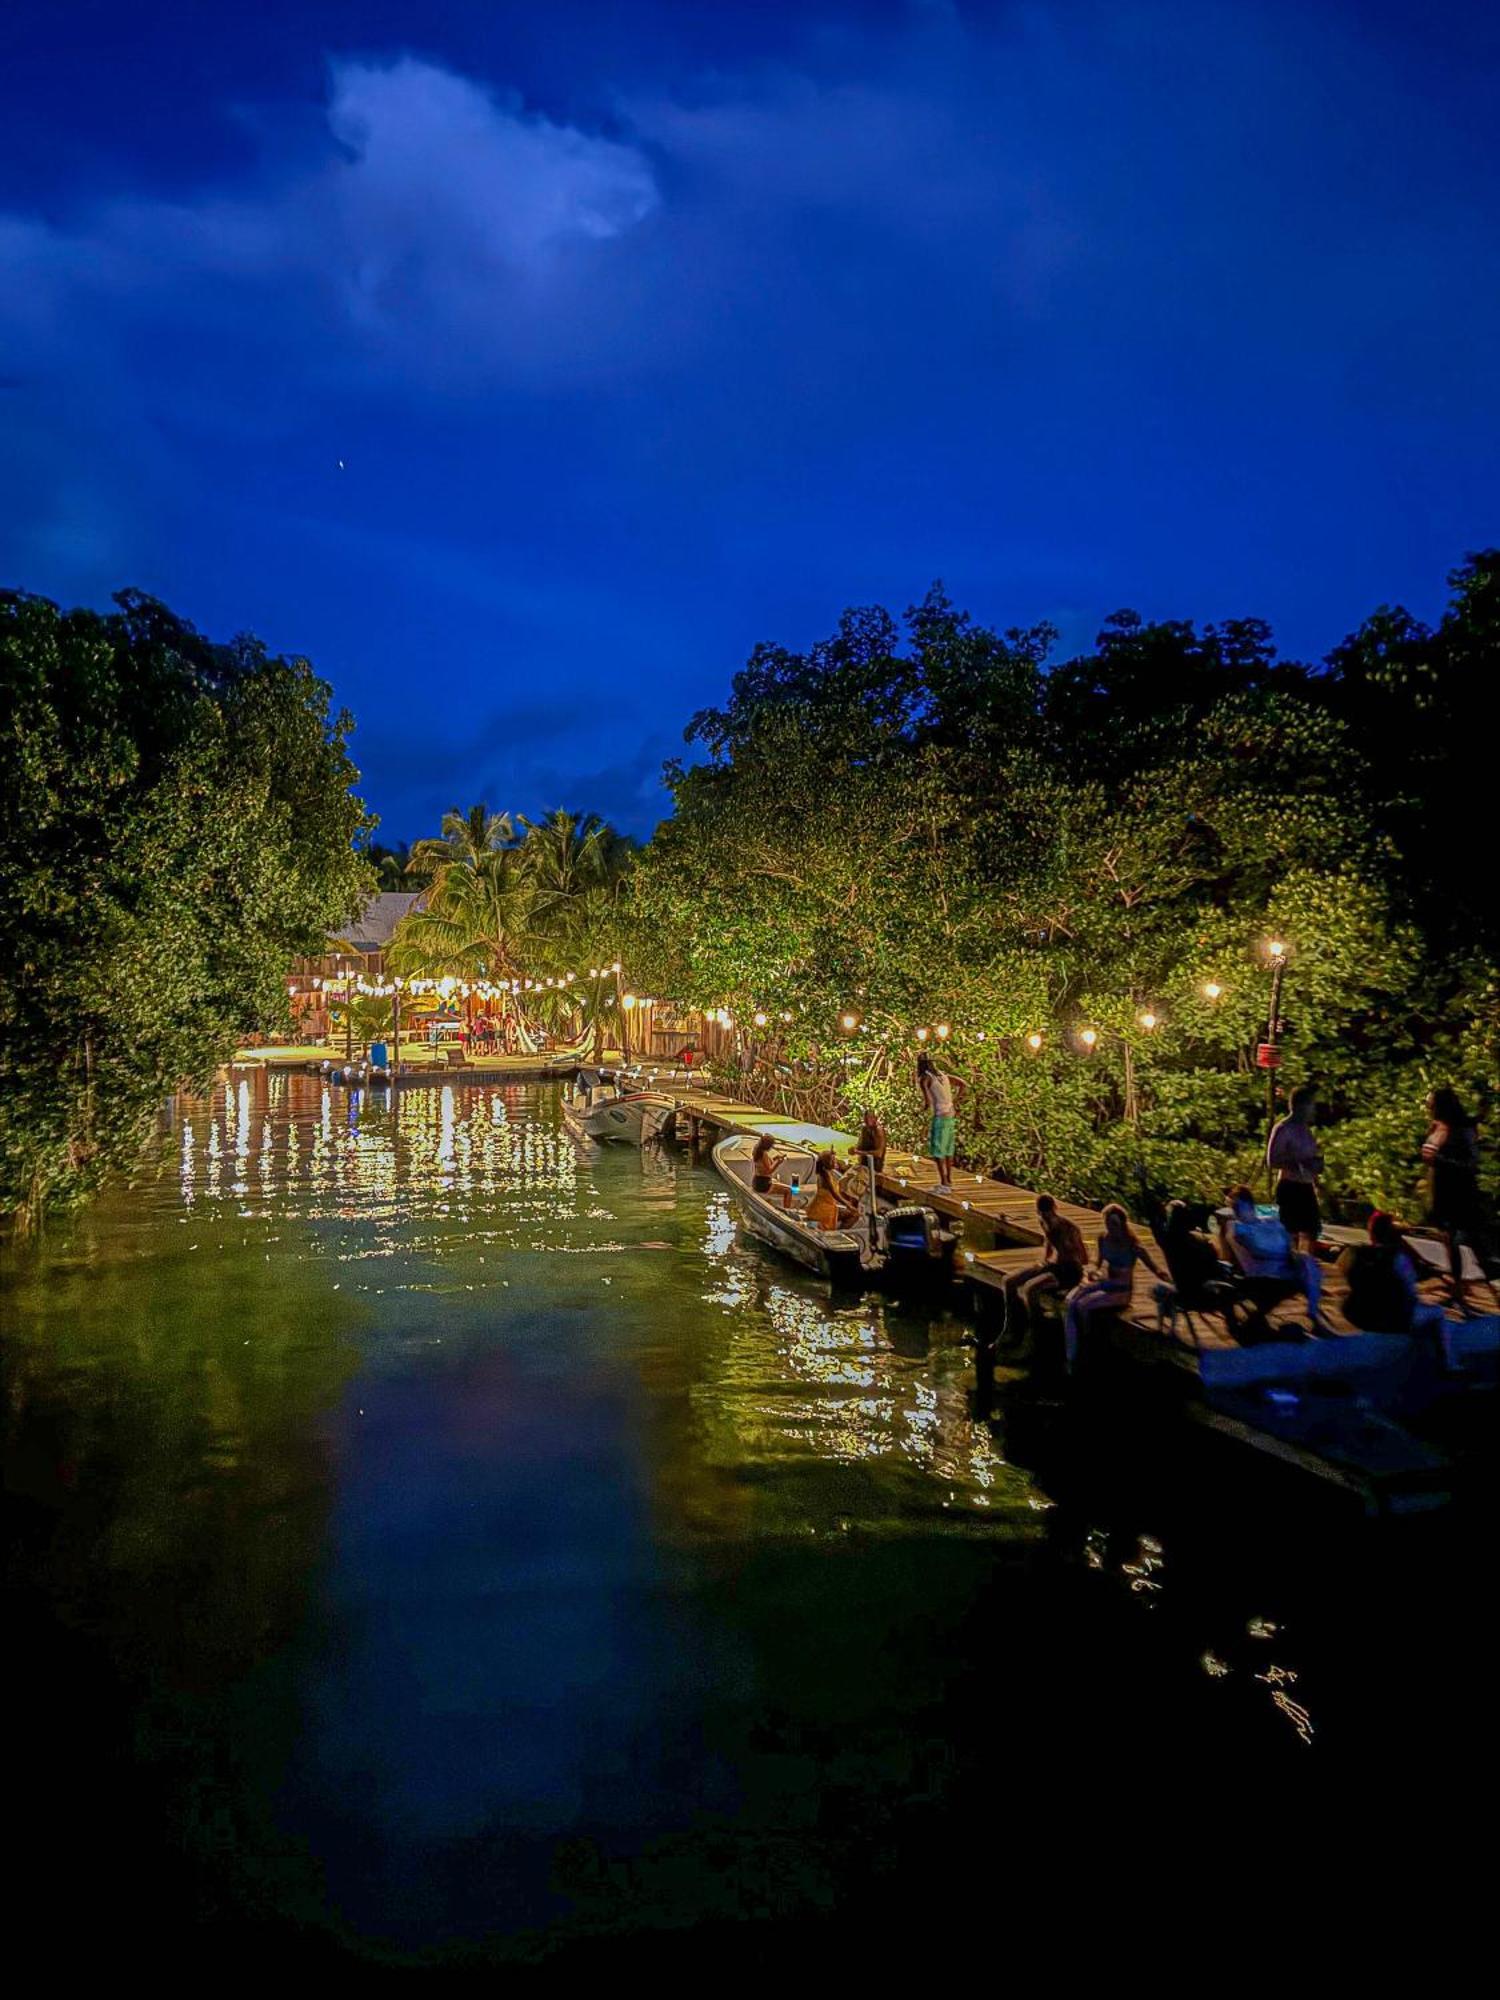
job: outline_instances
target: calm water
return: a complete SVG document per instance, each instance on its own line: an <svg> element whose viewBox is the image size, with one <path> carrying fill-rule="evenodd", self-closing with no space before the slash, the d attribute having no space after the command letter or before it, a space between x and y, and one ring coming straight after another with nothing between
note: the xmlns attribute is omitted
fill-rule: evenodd
<svg viewBox="0 0 1500 2000"><path fill-rule="evenodd" d="M1107 1426L1080 1437L1047 1402L1017 1394L994 1423L975 1421L961 1323L831 1299L737 1237L713 1173L679 1158L576 1148L547 1088L412 1087L394 1112L303 1079L254 1076L179 1109L146 1167L74 1226L4 1264L8 1556L15 1697L9 1777L31 1801L32 1893L79 1896L105 1934L230 1936L365 1953L492 1956L797 1926L828 1933L878 1909L930 1913L935 1888L958 1899L1139 1809L1122 1803L1213 1779L1221 1801L1312 1796L1351 1768L1492 1751L1486 1534L1451 1523L1373 1537L1206 1441Z"/></svg>

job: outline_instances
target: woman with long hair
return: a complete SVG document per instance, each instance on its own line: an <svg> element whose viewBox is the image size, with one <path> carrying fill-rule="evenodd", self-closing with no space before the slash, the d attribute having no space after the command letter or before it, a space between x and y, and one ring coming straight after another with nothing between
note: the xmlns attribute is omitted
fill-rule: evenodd
<svg viewBox="0 0 1500 2000"><path fill-rule="evenodd" d="M1142 1262L1159 1280L1167 1277L1134 1233L1124 1207L1112 1202L1104 1208L1094 1271L1068 1295L1064 1324L1065 1356L1069 1373L1075 1365L1081 1336L1094 1315L1128 1306L1133 1288L1135 1265Z"/></svg>
<svg viewBox="0 0 1500 2000"><path fill-rule="evenodd" d="M1466 1245L1480 1258L1487 1234L1478 1180L1479 1154L1478 1126L1452 1087L1442 1086L1433 1091L1427 1103L1431 1124L1421 1149L1429 1179L1428 1223L1442 1234L1449 1251L1450 1301L1462 1314L1468 1314L1462 1256Z"/></svg>

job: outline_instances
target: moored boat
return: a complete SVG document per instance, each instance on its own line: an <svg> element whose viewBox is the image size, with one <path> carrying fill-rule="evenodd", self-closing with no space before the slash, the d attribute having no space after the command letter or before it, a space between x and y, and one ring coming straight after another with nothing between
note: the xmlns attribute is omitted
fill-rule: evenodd
<svg viewBox="0 0 1500 2000"><path fill-rule="evenodd" d="M663 1095L647 1091L598 1097L584 1113L582 1123L585 1135L599 1141L615 1141L639 1146L657 1136L662 1126L675 1110L674 1100Z"/></svg>
<svg viewBox="0 0 1500 2000"><path fill-rule="evenodd" d="M825 1231L807 1221L802 1208L804 1190L811 1192L816 1175L816 1155L791 1147L781 1155L770 1194L758 1192L751 1186L756 1135L739 1132L721 1140L713 1149L713 1165L728 1188L738 1219L748 1233L841 1288L856 1290L870 1282L883 1261L870 1250L868 1228Z"/></svg>

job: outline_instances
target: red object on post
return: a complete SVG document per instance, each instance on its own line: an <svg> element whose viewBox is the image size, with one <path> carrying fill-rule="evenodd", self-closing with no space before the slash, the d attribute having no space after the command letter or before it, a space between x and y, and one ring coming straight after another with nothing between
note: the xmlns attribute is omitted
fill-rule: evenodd
<svg viewBox="0 0 1500 2000"><path fill-rule="evenodd" d="M1258 1068L1272 1070L1281 1067L1281 1051L1274 1043L1262 1042L1257 1047L1256 1060Z"/></svg>

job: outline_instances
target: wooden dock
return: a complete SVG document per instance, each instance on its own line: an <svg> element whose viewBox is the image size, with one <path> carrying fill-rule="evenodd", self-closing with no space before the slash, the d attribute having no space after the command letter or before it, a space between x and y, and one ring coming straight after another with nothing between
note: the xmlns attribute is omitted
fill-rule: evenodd
<svg viewBox="0 0 1500 2000"><path fill-rule="evenodd" d="M971 1288L977 1305L1003 1291L1006 1278L1041 1259L1042 1235L1031 1190L955 1167L950 1188L941 1188L934 1162L922 1156L891 1150L878 1183L887 1199L921 1201L961 1229L959 1274ZM1190 1322L1183 1312L1164 1324L1153 1293L1160 1280L1138 1263L1130 1305L1118 1315L1117 1327L1130 1345L1148 1341L1162 1358L1191 1368L1200 1349L1235 1347L1220 1318L1195 1311ZM674 1099L693 1139L798 1126L803 1121L714 1091L710 1086L655 1083L649 1086ZM1320 1316L1326 1328L1337 1335L1357 1333L1339 1311L1345 1285L1331 1263L1325 1270ZM1059 1199L1058 1212L1080 1229L1091 1256L1101 1227L1100 1210ZM1271 1326L1306 1322L1306 1303L1295 1299L1271 1309L1266 1316ZM837 1134L837 1141L846 1149L853 1146L852 1135ZM1434 1280L1423 1287L1430 1297L1439 1289Z"/></svg>

